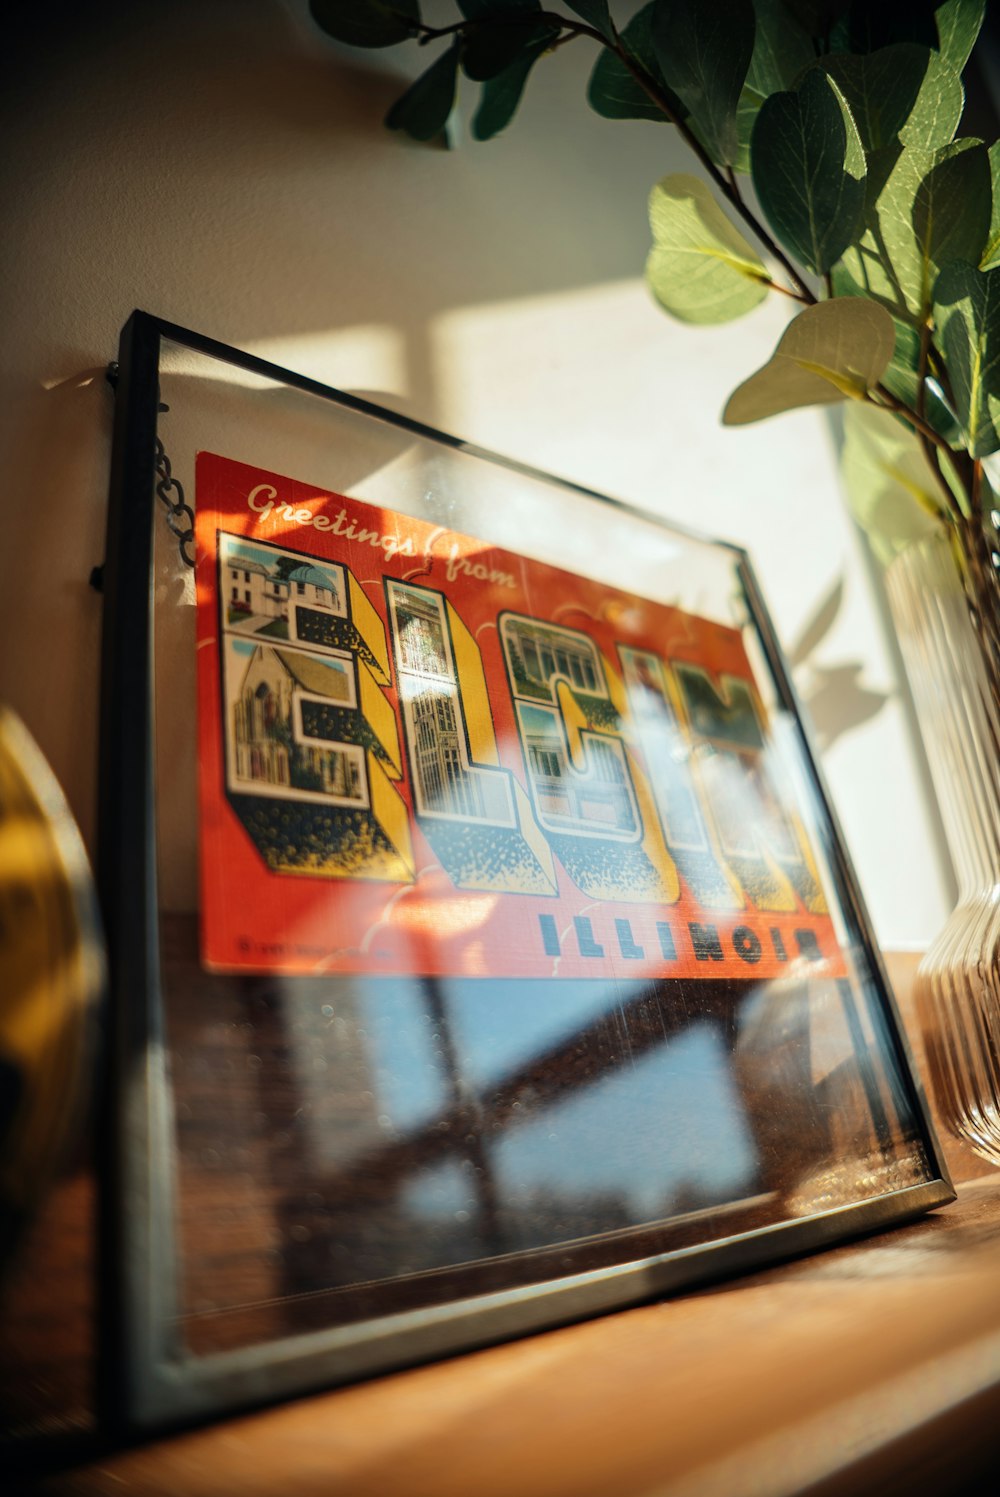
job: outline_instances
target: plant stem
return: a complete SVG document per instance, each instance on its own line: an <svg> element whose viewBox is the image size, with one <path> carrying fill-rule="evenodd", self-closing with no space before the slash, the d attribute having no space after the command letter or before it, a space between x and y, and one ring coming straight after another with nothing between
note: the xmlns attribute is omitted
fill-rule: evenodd
<svg viewBox="0 0 1000 1497"><path fill-rule="evenodd" d="M768 289L778 292L801 304L812 305L800 292L787 287L771 278L766 276L759 277L763 283L767 285Z"/></svg>
<svg viewBox="0 0 1000 1497"><path fill-rule="evenodd" d="M918 414L897 397L883 383L877 383L873 388L880 398L879 402L904 419L936 447L941 447L954 456L952 450L940 435Z"/></svg>
<svg viewBox="0 0 1000 1497"><path fill-rule="evenodd" d="M799 293L799 299L807 305L815 305L818 299L792 263L746 206L736 186L732 170L728 168L732 180L728 181L686 124L674 112L671 102L656 82L619 44L613 51L645 93L675 127L717 187L772 258L776 259Z"/></svg>
<svg viewBox="0 0 1000 1497"><path fill-rule="evenodd" d="M930 321L925 317L921 325L919 345L917 379L917 394L916 413L924 421L926 414L926 379L930 346Z"/></svg>
<svg viewBox="0 0 1000 1497"><path fill-rule="evenodd" d="M468 32L473 33L487 23L489 27L509 25L523 27L528 23L535 25L548 24L561 33L566 32L568 37L587 36L604 46L609 46L608 39L598 30L580 21L549 11L533 11L520 10L485 18L467 19L442 27L433 27L422 21L415 22L413 33L421 46L444 37Z"/></svg>
<svg viewBox="0 0 1000 1497"><path fill-rule="evenodd" d="M560 43L575 36L587 36L616 55L648 97L676 128L713 181L769 255L779 263L798 292L798 299L806 305L814 305L819 300L792 263L746 206L739 192L732 168L727 166L728 181L686 124L675 114L671 100L659 85L630 55L613 27L614 43L598 30L580 21L549 11L529 12L519 11L490 19L490 25L510 24L523 25L529 19L536 24L548 23L558 30ZM421 21L416 23L415 32L421 45L443 37L476 30L482 23L477 20L464 20L445 27L432 27Z"/></svg>
<svg viewBox="0 0 1000 1497"><path fill-rule="evenodd" d="M943 519L958 523L962 517L954 495L942 469L936 450L923 433L918 431L917 436L926 462L945 500L945 509L939 512Z"/></svg>
<svg viewBox="0 0 1000 1497"><path fill-rule="evenodd" d="M928 348L927 362L929 371L940 387L948 404L954 408L954 398L949 376L935 349L931 344Z"/></svg>
<svg viewBox="0 0 1000 1497"><path fill-rule="evenodd" d="M964 518L962 510L941 466L938 450L947 453L955 470L959 468L959 456L924 419L889 391L887 387L879 383L866 395L869 402L892 412L914 429L926 461L945 500L945 515L953 524L957 524ZM962 479L961 473L957 473L958 478Z"/></svg>
<svg viewBox="0 0 1000 1497"><path fill-rule="evenodd" d="M924 457L946 501L946 507L941 517L956 522L960 517L960 511L956 506L955 497L941 467L935 445L930 436L931 429L926 423L926 375L930 344L930 326L926 318L921 327L917 373L916 432Z"/></svg>
<svg viewBox="0 0 1000 1497"><path fill-rule="evenodd" d="M432 27L422 22L415 23L414 36L422 47L432 41L468 30L470 22L464 20L444 27Z"/></svg>
<svg viewBox="0 0 1000 1497"><path fill-rule="evenodd" d="M880 383L867 393L866 400L895 414L915 429L925 458L945 499L947 517L959 533L963 552L969 560L968 587L971 606L988 630L993 629L991 645L1000 660L1000 626L983 619L984 607L970 596L975 588L983 598L985 572L981 549L986 540L979 511L982 476L981 464L970 459L966 453L952 449L926 420L926 379L929 366L950 401L951 393L946 370L940 364L931 345L929 322L921 327L916 410L912 409ZM714 184L771 258L780 265L792 285L787 287L769 277L760 278L770 288L810 308L820 300L793 263L749 209L741 194L733 166L718 167L687 123L676 113L672 96L629 54L613 24L610 37L581 21L548 11L515 11L487 18L489 25L549 25L554 32L551 49L584 35L616 56L648 98L679 133ZM414 22L413 34L421 45L449 36L475 33L486 23L481 19L466 19L444 27L432 27L421 21ZM947 454L956 477L964 491L971 514L966 516L941 466L939 451ZM834 298L832 276L828 271L823 278L826 298ZM977 545L968 527L977 529L982 541ZM993 583L992 553L987 545Z"/></svg>

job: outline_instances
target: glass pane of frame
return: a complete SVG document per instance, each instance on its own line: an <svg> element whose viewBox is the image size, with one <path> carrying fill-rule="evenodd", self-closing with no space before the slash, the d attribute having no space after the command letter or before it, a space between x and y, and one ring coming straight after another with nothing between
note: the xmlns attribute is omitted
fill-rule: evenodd
<svg viewBox="0 0 1000 1497"><path fill-rule="evenodd" d="M108 1398L134 1424L166 1423L342 1380L607 1309L909 1217L952 1197L849 866L805 740L785 671L746 555L138 313L122 334L108 560L101 859L117 1009L117 1190Z"/></svg>

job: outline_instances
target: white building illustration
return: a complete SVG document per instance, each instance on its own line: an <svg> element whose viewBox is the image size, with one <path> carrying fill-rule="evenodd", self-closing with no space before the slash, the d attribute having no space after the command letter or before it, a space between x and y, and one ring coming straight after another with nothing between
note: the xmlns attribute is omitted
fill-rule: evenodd
<svg viewBox="0 0 1000 1497"><path fill-rule="evenodd" d="M452 673L444 632L439 595L395 584L390 591L396 613L399 662L402 671L421 675L444 676L450 677Z"/></svg>
<svg viewBox="0 0 1000 1497"><path fill-rule="evenodd" d="M224 570L225 599L229 608L255 615L287 618L288 584L271 573L262 565L247 558L234 565L230 562Z"/></svg>
<svg viewBox="0 0 1000 1497"><path fill-rule="evenodd" d="M406 700L406 706L412 751L412 763L422 811L508 823L510 814L508 789L504 778L468 764L463 753L464 743L455 700L448 691L432 687Z"/></svg>
<svg viewBox="0 0 1000 1497"><path fill-rule="evenodd" d="M338 593L331 576L323 570L313 565L303 565L294 569L289 575L287 586L290 600L307 606L340 612L340 604Z"/></svg>
<svg viewBox="0 0 1000 1497"><path fill-rule="evenodd" d="M288 619L290 603L335 613L342 612L339 594L334 576L323 568L307 563L300 564L283 576L277 567L271 569L247 555L241 555L235 546L229 545L221 570L224 600L230 613L242 613L252 617Z"/></svg>
<svg viewBox="0 0 1000 1497"><path fill-rule="evenodd" d="M529 620L509 618L505 621L504 635L509 657L518 663L527 682L547 688L554 677L562 677L584 693L604 695L595 648L591 641L567 631L549 628Z"/></svg>
<svg viewBox="0 0 1000 1497"><path fill-rule="evenodd" d="M506 776L470 762L454 665L445 624L445 601L438 592L391 582L389 589L404 714L418 813L424 815L489 822L509 827L512 814L510 791Z"/></svg>
<svg viewBox="0 0 1000 1497"><path fill-rule="evenodd" d="M604 830L621 835L634 833L637 823L626 769L619 745L592 735L586 738L587 771L581 773L569 763L565 743L556 720L543 709L518 706L536 804L544 822L556 828L561 822L597 833Z"/></svg>

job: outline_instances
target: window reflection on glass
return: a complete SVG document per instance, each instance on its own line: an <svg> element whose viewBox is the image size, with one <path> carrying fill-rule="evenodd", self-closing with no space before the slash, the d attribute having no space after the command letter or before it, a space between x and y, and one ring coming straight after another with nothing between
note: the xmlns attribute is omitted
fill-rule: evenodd
<svg viewBox="0 0 1000 1497"><path fill-rule="evenodd" d="M732 1063L715 1027L701 1022L645 1054L631 1055L587 1086L504 1132L494 1150L493 1160L501 1193L508 1206L512 1246L527 1247L616 1227L628 1227L750 1195L757 1183L757 1154L732 1072Z"/></svg>
<svg viewBox="0 0 1000 1497"><path fill-rule="evenodd" d="M638 1257L778 1222L917 1182L927 1170L909 1102L879 1030L878 1008L844 980L622 984L408 979L366 984L318 979L221 981L203 975L179 988L193 999L171 1011L181 1191L182 1312L191 1345L202 1352L510 1285L526 1262L533 1277L553 1277L606 1261L613 1233L633 1233Z"/></svg>

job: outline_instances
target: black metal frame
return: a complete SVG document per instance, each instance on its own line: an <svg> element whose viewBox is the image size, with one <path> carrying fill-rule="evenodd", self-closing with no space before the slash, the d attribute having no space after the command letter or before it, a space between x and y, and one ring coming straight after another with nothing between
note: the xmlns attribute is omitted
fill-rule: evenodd
<svg viewBox="0 0 1000 1497"><path fill-rule="evenodd" d="M918 1186L833 1211L707 1244L698 1250L669 1254L451 1304L433 1313L411 1312L375 1322L381 1337L356 1327L321 1332L239 1353L171 1363L162 1339L163 1309L170 1296L169 1234L162 1216L170 1179L169 1096L162 1059L151 704L152 544L160 345L162 339L504 467L552 483L664 527L658 518L581 486L565 482L144 312L135 311L122 331L118 360L104 595L98 875L110 957L111 1059L102 1151L100 1404L104 1428L124 1430L192 1420L339 1382L623 1306L637 1300L905 1220L955 1198L853 872L829 800L804 734L801 743L820 809L827 819L830 861L838 894L861 942L880 998L886 1036L899 1064L936 1178ZM729 545L782 704L802 727L795 693L745 551Z"/></svg>

